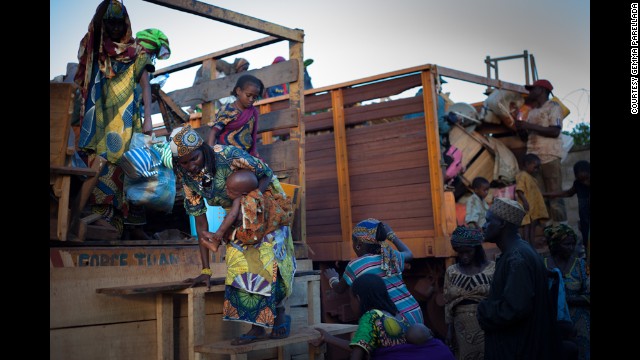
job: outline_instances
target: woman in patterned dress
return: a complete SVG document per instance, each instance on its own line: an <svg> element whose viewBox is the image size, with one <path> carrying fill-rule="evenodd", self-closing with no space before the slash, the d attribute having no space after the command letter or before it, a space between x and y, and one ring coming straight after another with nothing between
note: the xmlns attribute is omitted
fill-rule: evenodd
<svg viewBox="0 0 640 360"><path fill-rule="evenodd" d="M226 254L227 274L225 282L225 298L223 308L223 320L250 323L252 326L248 333L242 335L232 341L233 346L271 338L283 338L289 335L291 319L285 312L284 302L292 293L293 278L296 270L293 244L289 226L282 226L263 237L260 241L252 245L245 245L239 240L230 241L226 246ZM270 168L261 160L234 146L220 145L210 146L189 126L173 129L169 143L176 167L177 178L182 180L185 198L184 204L187 214L194 216L199 240L202 269L201 274L194 279L190 279L193 285L205 281L209 287L211 274L209 251L204 242L218 243L214 233L208 231L205 201L212 206L230 207L232 202L227 193L226 178L236 170L245 169L252 171L258 179L258 187L261 192L269 191L284 194L282 187ZM271 335L267 336L265 328L272 328Z"/></svg>
<svg viewBox="0 0 640 360"><path fill-rule="evenodd" d="M350 359L395 360L395 359L416 360L428 359L433 360L454 360L453 354L442 341L434 337L431 331L422 324L410 324L404 316L402 316L386 290L386 285L380 276L373 274L364 274L355 279L351 287L350 296L350 304L353 311L359 318L357 330L350 341L333 336L322 329L318 329L321 335L318 339L310 341L311 345L318 346L325 342L350 351ZM416 337L411 334L418 329L423 329L424 334Z"/></svg>
<svg viewBox="0 0 640 360"><path fill-rule="evenodd" d="M487 260L486 255L482 246L483 236L483 230L459 226L455 229L451 237L451 245L457 253L457 263L448 267L445 274L444 283L445 315L445 321L448 325L447 342L455 348L456 358L459 360L484 359L484 331L480 328L476 315L478 303L488 296L491 283L495 269L495 262Z"/></svg>
<svg viewBox="0 0 640 360"><path fill-rule="evenodd" d="M154 58L165 59L170 55L168 39L158 30L144 32L144 40L137 42L132 35L131 23L126 8L119 0L105 0L100 3L85 35L80 44L78 55L79 65L74 80L80 87L82 97L80 113L80 129L78 143L80 154L89 167L99 155L107 160L89 200L92 212L100 214L105 222L113 226L121 236L126 223L131 226L132 237L136 239L148 238L141 227L146 221L144 208L131 204L126 200L123 186L124 172L118 164L124 152L128 150L133 134L142 132L150 134L152 130L151 107L150 73L156 70L153 64ZM141 119L141 104L144 104L144 118Z"/></svg>
<svg viewBox="0 0 640 360"><path fill-rule="evenodd" d="M555 226L547 226L544 232L551 255L544 257L544 262L548 269L558 268L563 275L567 303L576 334L574 341L578 344L579 360L590 360L590 278L587 272L585 259L576 256L575 251L577 236L575 232L570 226L563 224Z"/></svg>
<svg viewBox="0 0 640 360"><path fill-rule="evenodd" d="M344 293L352 285L356 278L364 274L374 274L380 276L384 281L391 298L397 306L399 311L411 324L424 322L422 311L418 302L410 292L403 280L402 275L406 262L412 261L413 257L411 250L401 241L387 224L372 218L361 221L352 229L352 244L354 251L358 257L349 262L341 278L334 268L325 269L324 274L329 280L330 287L339 294ZM393 249L389 243L393 244L398 250Z"/></svg>

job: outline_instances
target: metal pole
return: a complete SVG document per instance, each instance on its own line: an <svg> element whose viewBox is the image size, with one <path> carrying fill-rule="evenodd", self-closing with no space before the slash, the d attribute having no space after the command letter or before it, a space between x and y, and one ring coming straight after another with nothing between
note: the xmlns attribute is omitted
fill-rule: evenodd
<svg viewBox="0 0 640 360"><path fill-rule="evenodd" d="M529 62L528 51L526 50L524 50L524 58L525 76L525 84L528 85L530 84L529 79Z"/></svg>

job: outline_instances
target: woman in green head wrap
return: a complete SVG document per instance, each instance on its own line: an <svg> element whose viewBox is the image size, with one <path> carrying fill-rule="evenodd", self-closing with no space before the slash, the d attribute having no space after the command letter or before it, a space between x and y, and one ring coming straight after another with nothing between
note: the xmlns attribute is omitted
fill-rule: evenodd
<svg viewBox="0 0 640 360"><path fill-rule="evenodd" d="M136 33L136 43L140 46L142 51L146 51L153 57L162 60L169 59L171 52L169 45L169 39L160 29L151 28L140 31Z"/></svg>
<svg viewBox="0 0 640 360"><path fill-rule="evenodd" d="M585 259L576 256L575 249L577 241L576 232L569 225L561 224L556 226L547 226L544 231L550 254L544 257L544 263L548 269L558 268L563 275L567 303L572 322L577 333L575 341L578 345L579 360L590 359L590 279L587 269Z"/></svg>

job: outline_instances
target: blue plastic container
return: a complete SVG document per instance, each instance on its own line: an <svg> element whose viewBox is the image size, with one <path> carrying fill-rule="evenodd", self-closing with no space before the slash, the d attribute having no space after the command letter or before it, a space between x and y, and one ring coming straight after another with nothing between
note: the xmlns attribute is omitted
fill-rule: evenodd
<svg viewBox="0 0 640 360"><path fill-rule="evenodd" d="M220 226L221 225L226 214L225 210L219 206L210 206L205 202L207 209L207 216L209 231L213 232L217 231ZM189 215L191 235L197 238L197 234L195 220L195 216Z"/></svg>

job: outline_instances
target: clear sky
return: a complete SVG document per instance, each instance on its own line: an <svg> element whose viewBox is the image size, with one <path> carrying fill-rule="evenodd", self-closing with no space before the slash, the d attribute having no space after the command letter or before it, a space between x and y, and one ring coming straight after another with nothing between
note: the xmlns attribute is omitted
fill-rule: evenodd
<svg viewBox="0 0 640 360"><path fill-rule="evenodd" d="M304 56L315 61L308 69L314 86L321 87L424 64L435 64L479 75L486 76L485 56L498 57L522 54L525 50L534 55L539 78L551 80L555 93L572 112L565 121L565 131L580 122L590 122L590 0L481 0L306 0L302 1L280 0L262 1L250 0L221 0L204 2L291 28L299 28L305 31ZM158 69L200 56L261 38L265 35L171 9L141 0L125 0L134 33L145 28L159 28L169 37L172 54L170 58L156 63ZM50 0L50 78L66 73L66 63L77 62L78 47L98 4L99 0ZM287 41L237 55L248 59L251 69L270 65L275 56L288 56ZM485 100L484 87L468 86L454 80L443 86L454 102L475 102ZM523 59L502 61L499 66L500 80L525 84ZM197 67L172 74L163 89L167 92L191 86ZM231 62L236 56L224 59Z"/></svg>

